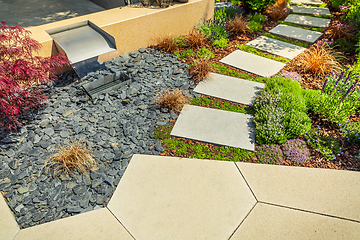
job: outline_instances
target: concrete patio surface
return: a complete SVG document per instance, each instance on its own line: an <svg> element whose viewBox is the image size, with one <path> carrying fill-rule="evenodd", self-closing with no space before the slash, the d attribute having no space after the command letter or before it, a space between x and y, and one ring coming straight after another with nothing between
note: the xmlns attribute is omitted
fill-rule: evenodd
<svg viewBox="0 0 360 240"><path fill-rule="evenodd" d="M82 214L24 229L19 231L4 201L0 199L0 239L8 240L37 239L133 239L137 240L166 239L212 239L216 240L277 239L360 239L360 173L348 171L272 165L182 158L145 155L134 155L112 198L107 207Z"/></svg>

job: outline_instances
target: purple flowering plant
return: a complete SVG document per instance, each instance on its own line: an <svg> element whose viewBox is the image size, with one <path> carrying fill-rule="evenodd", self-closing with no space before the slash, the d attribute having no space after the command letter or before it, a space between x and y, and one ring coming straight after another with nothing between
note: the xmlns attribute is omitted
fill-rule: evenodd
<svg viewBox="0 0 360 240"><path fill-rule="evenodd" d="M302 80L302 79L301 75L296 72L291 72L283 70L284 71L281 71L279 75L285 78L289 78L297 82L301 82Z"/></svg>
<svg viewBox="0 0 360 240"><path fill-rule="evenodd" d="M345 140L351 143L360 143L360 122L352 122L348 120L344 123L339 123L338 125L344 139Z"/></svg>
<svg viewBox="0 0 360 240"><path fill-rule="evenodd" d="M304 141L300 139L291 139L286 142L282 147L283 153L286 158L287 159L298 164L302 164L309 160L309 156L310 158L310 153L305 142L306 141Z"/></svg>
<svg viewBox="0 0 360 240"><path fill-rule="evenodd" d="M339 9L340 9L342 14L346 14L347 12L350 8L349 6L343 5L339 5Z"/></svg>
<svg viewBox="0 0 360 240"><path fill-rule="evenodd" d="M333 136L329 135L325 135L323 131L320 126L316 126L318 127L313 128L305 134L303 135L306 141L306 144L321 154L328 160L336 160L336 158L342 154L343 154L342 149L340 145L340 141Z"/></svg>
<svg viewBox="0 0 360 240"><path fill-rule="evenodd" d="M329 39L325 38L323 39L322 39L318 41L317 40L317 45L327 48L329 48L333 47L335 42L334 39Z"/></svg>
<svg viewBox="0 0 360 240"><path fill-rule="evenodd" d="M217 40L223 39L227 39L229 35L229 34L226 29L227 24L226 23L225 21L221 21L213 20L209 19L201 22L199 24L195 25L195 28L201 32L206 36L208 37L211 42L215 42Z"/></svg>
<svg viewBox="0 0 360 240"><path fill-rule="evenodd" d="M256 149L256 155L259 161L259 162L264 163L281 165L284 164L284 156L280 146L275 144L271 145L267 145L257 146Z"/></svg>

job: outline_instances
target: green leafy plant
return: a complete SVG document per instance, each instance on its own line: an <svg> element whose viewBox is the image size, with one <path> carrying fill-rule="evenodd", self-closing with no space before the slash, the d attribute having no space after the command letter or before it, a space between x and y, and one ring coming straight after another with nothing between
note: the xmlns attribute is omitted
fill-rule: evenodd
<svg viewBox="0 0 360 240"><path fill-rule="evenodd" d="M175 41L175 45L180 48L182 48L186 46L186 40L185 36L179 36L174 38Z"/></svg>
<svg viewBox="0 0 360 240"><path fill-rule="evenodd" d="M317 127L313 128L305 134L304 135L307 145L308 145L315 150L320 153L328 160L336 160L337 156L341 155L342 154L339 140L335 138L331 135L325 135L324 133L318 125Z"/></svg>
<svg viewBox="0 0 360 240"><path fill-rule="evenodd" d="M254 13L256 14L251 15L253 14L249 14L248 17L250 21L252 21L260 23L264 22L268 20L266 16L265 15Z"/></svg>
<svg viewBox="0 0 360 240"><path fill-rule="evenodd" d="M230 46L229 42L228 44L228 39L218 39L220 40L215 40L213 43L213 47L216 48L224 48Z"/></svg>
<svg viewBox="0 0 360 240"><path fill-rule="evenodd" d="M353 122L348 120L344 123L339 123L338 125L342 134L342 135L344 138L346 140L351 143L360 143L360 122Z"/></svg>
<svg viewBox="0 0 360 240"><path fill-rule="evenodd" d="M327 7L327 4L296 4L292 3L291 5L298 6L313 7Z"/></svg>
<svg viewBox="0 0 360 240"><path fill-rule="evenodd" d="M252 47L244 44L240 44L242 45L237 45L237 47L241 50L254 54L260 56L277 61L284 63L286 63L290 62L290 60L283 57L277 56L275 56L261 52L255 48Z"/></svg>
<svg viewBox="0 0 360 240"><path fill-rule="evenodd" d="M204 47L202 48L201 49L197 51L197 56L201 58L210 59L215 57L215 54L208 49Z"/></svg>
<svg viewBox="0 0 360 240"><path fill-rule="evenodd" d="M360 2L358 1L349 1L348 0L347 5L349 5L349 10L345 18L348 22L350 22L358 27L360 27Z"/></svg>
<svg viewBox="0 0 360 240"><path fill-rule="evenodd" d="M254 33L252 32L257 32L261 30L262 29L262 25L260 23L253 20L252 20L248 22L248 25L247 25L250 31L250 32Z"/></svg>
<svg viewBox="0 0 360 240"><path fill-rule="evenodd" d="M277 1L275 0L243 0L244 6L248 9L249 9L254 12L258 12L264 10L266 8L270 5L274 4Z"/></svg>
<svg viewBox="0 0 360 240"><path fill-rule="evenodd" d="M274 144L270 145L265 145L259 146L256 147L256 154L258 159L260 163L275 164L280 165L284 164L285 156L284 158L283 152L279 145Z"/></svg>
<svg viewBox="0 0 360 240"><path fill-rule="evenodd" d="M213 20L205 20L207 21L203 21L196 25L195 26L196 29L201 32L212 42L213 42L220 39L227 38L228 38L228 33L226 30L226 22L220 22Z"/></svg>
<svg viewBox="0 0 360 240"><path fill-rule="evenodd" d="M227 17L226 11L224 6L223 8L219 8L219 9L214 11L214 20L220 23L222 22L226 22L225 21Z"/></svg>
<svg viewBox="0 0 360 240"><path fill-rule="evenodd" d="M335 8L339 9L339 6L345 4L346 0L330 0L331 5Z"/></svg>
<svg viewBox="0 0 360 240"><path fill-rule="evenodd" d="M309 45L301 42L296 41L292 41L288 40L288 39L273 35L273 34L266 32L264 32L263 35L268 37L271 38L282 41L293 44L299 46L306 48L310 46Z"/></svg>
<svg viewBox="0 0 360 240"><path fill-rule="evenodd" d="M189 56L193 55L195 54L192 49L188 49L181 52L179 51L175 51L174 54L175 55L178 57L178 60L182 60Z"/></svg>
<svg viewBox="0 0 360 240"><path fill-rule="evenodd" d="M325 15L320 15L314 14L316 15L310 14L299 13L291 12L291 14L306 16L313 17L321 18L330 19L334 17L335 16L331 14Z"/></svg>
<svg viewBox="0 0 360 240"><path fill-rule="evenodd" d="M264 81L267 79L263 78L254 78L249 75L245 73L243 73L237 72L231 69L230 69L223 65L217 64L211 64L215 71L219 72L221 74L230 76L244 79L257 82L264 83Z"/></svg>

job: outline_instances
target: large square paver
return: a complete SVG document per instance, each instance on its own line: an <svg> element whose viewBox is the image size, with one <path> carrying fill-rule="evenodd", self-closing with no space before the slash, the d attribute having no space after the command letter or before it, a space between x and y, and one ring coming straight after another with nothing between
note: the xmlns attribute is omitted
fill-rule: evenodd
<svg viewBox="0 0 360 240"><path fill-rule="evenodd" d="M344 239L355 240L360 239L360 223L345 220L297 210L291 209L260 203L258 203L230 239L231 240L247 240L260 239L265 240L272 239L277 240L312 239L327 240L331 239L336 240Z"/></svg>
<svg viewBox="0 0 360 240"><path fill-rule="evenodd" d="M296 24L309 26L314 27L328 27L331 21L330 19L326 19L317 17L313 17L298 15L294 14L290 14L285 20L287 22L293 23Z"/></svg>
<svg viewBox="0 0 360 240"><path fill-rule="evenodd" d="M13 238L19 230L20 230L11 210L9 208L3 197L0 192L0 240L4 240L13 239Z"/></svg>
<svg viewBox="0 0 360 240"><path fill-rule="evenodd" d="M297 6L292 6L292 9L294 13L309 14L325 15L329 15L330 13L329 9L327 8L319 7L315 7Z"/></svg>
<svg viewBox="0 0 360 240"><path fill-rule="evenodd" d="M222 63L227 64L234 67L250 72L263 77L268 77L274 75L280 71L286 64L266 58L239 50L236 50L224 58L219 61Z"/></svg>
<svg viewBox="0 0 360 240"><path fill-rule="evenodd" d="M132 235L137 240L177 240L200 239L215 240L228 239L255 204L256 200L233 162L228 162L208 160L190 159L134 154L127 169L109 203L108 208Z"/></svg>
<svg viewBox="0 0 360 240"><path fill-rule="evenodd" d="M191 139L214 144L240 148L254 151L255 135L255 125L253 122L253 116L246 114L221 110L189 105L185 105L180 114L171 133L172 136Z"/></svg>
<svg viewBox="0 0 360 240"><path fill-rule="evenodd" d="M360 172L312 168L281 166L258 164L237 163L241 172L252 190L259 201L314 212L353 220L360 221Z"/></svg>
<svg viewBox="0 0 360 240"><path fill-rule="evenodd" d="M131 236L111 213L107 208L100 209L62 219L47 223L24 229L19 232L14 239L17 240L47 240L70 239L84 239L89 240L110 239L133 240Z"/></svg>
<svg viewBox="0 0 360 240"><path fill-rule="evenodd" d="M286 25L282 24L280 24L268 32L279 35L296 39L313 43L321 36L322 36L322 33L314 31L299 28Z"/></svg>
<svg viewBox="0 0 360 240"><path fill-rule="evenodd" d="M194 90L195 92L227 100L242 104L251 105L255 98L265 86L265 84L233 77L228 76L215 73L209 73L209 76L205 80L200 82Z"/></svg>
<svg viewBox="0 0 360 240"><path fill-rule="evenodd" d="M278 40L264 36L261 36L245 44L265 52L284 57L290 59L292 59L299 55L301 52L305 50L305 48Z"/></svg>

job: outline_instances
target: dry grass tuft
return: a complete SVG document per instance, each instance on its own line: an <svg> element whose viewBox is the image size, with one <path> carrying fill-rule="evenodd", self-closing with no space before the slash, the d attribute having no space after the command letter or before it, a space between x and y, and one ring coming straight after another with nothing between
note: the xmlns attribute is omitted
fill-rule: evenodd
<svg viewBox="0 0 360 240"><path fill-rule="evenodd" d="M355 30L351 25L343 24L340 23L335 25L328 31L330 36L329 35L329 39L333 38L335 40L342 38L345 38L349 40L353 38L356 35Z"/></svg>
<svg viewBox="0 0 360 240"><path fill-rule="evenodd" d="M228 31L232 32L236 34L241 34L247 32L249 28L247 25L247 21L245 17L241 16L237 16L234 18L227 22L227 27Z"/></svg>
<svg viewBox="0 0 360 240"><path fill-rule="evenodd" d="M333 52L330 50L326 49L323 47L316 44L315 44L310 47L310 48L305 50L298 58L300 66L307 72L310 72L319 75L323 75L326 73L332 72L333 71L337 71L341 70L341 66L337 60L336 59L338 55L338 53Z"/></svg>
<svg viewBox="0 0 360 240"><path fill-rule="evenodd" d="M197 48L202 46L207 42L207 38L204 34L197 30L193 30L193 31L189 33L186 37L186 41L189 46Z"/></svg>
<svg viewBox="0 0 360 240"><path fill-rule="evenodd" d="M277 0L277 1L274 5L270 6L265 10L265 14L269 16L272 19L276 21L280 20L286 17L288 13L287 8L287 0Z"/></svg>
<svg viewBox="0 0 360 240"><path fill-rule="evenodd" d="M67 145L58 147L57 152L49 156L44 164L45 172L49 174L50 168L54 167L53 177L59 174L64 173L69 175L73 173L74 169L76 169L83 174L88 175L88 171L97 171L97 164L93 157L92 151L87 148L85 142L80 140L75 142L71 142Z"/></svg>
<svg viewBox="0 0 360 240"><path fill-rule="evenodd" d="M194 61L194 63L190 69L190 73L194 75L193 80L194 78L195 82L199 82L205 79L209 72L214 71L213 67L210 66L210 61L207 59L201 59Z"/></svg>
<svg viewBox="0 0 360 240"><path fill-rule="evenodd" d="M167 108L170 112L174 111L175 112L180 112L183 106L187 103L189 99L188 97L184 95L184 91L179 89L176 89L172 91L166 88L161 91L156 97L154 104L156 104L163 108Z"/></svg>
<svg viewBox="0 0 360 240"><path fill-rule="evenodd" d="M160 50L163 50L167 52L172 52L176 50L177 49L176 42L176 41L172 35L167 35L169 36L163 36L159 38L158 39L158 45L157 45Z"/></svg>

